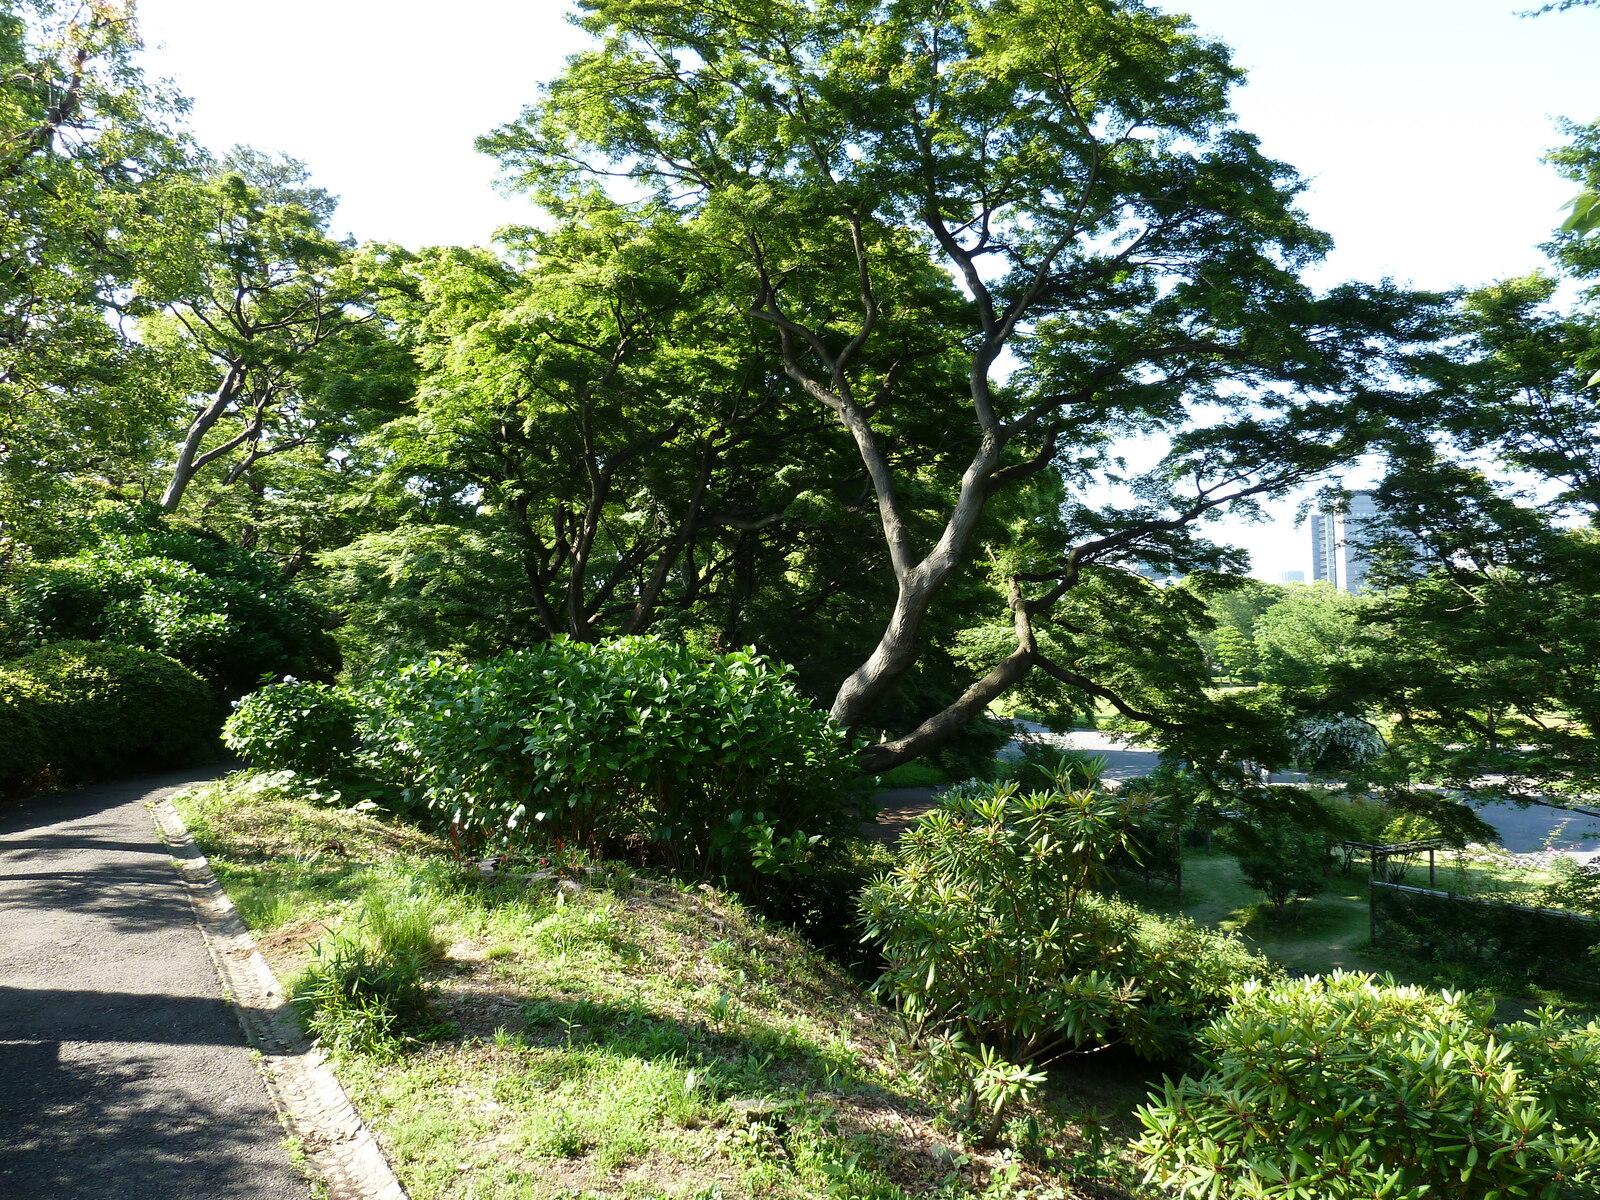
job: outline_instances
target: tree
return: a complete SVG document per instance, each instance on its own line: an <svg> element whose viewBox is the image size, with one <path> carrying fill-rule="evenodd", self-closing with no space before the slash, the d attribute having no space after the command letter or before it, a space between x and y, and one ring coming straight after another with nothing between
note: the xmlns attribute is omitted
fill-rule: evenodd
<svg viewBox="0 0 1600 1200"><path fill-rule="evenodd" d="M1442 783L1545 803L1565 792L1564 805L1592 793L1600 775L1595 736L1600 730L1600 673L1600 542L1593 529L1556 526L1549 513L1505 496L1492 480L1470 469L1430 459L1393 474L1383 488L1386 504L1412 553L1426 553L1428 568L1397 573L1375 603L1366 661L1343 682L1396 715L1388 753L1371 767L1395 781Z"/></svg>
<svg viewBox="0 0 1600 1200"><path fill-rule="evenodd" d="M743 316L761 322L789 387L847 434L872 490L889 601L874 644L842 675L830 708L841 723L860 726L924 653L929 623L964 573L983 568L995 607L1009 615L1014 646L950 705L869 756L871 766L891 765L944 738L1037 668L1083 695L1123 699L1045 649L1043 635L1069 596L1105 566L1143 560L1196 567L1221 561L1192 532L1207 515L1288 489L1360 449L1380 359L1422 331L1417 304L1389 290L1346 288L1318 299L1295 278L1328 244L1292 207L1298 181L1233 126L1226 95L1237 75L1224 50L1143 4L1051 0L953 5L924 0L888 7L865 0L672 7L637 0L597 0L580 20L602 43L574 60L543 102L483 141L519 183L559 214L603 178L621 178L735 275ZM1035 536L982 543L990 506L1052 474L1069 484L1064 512ZM1157 468L1126 480L1129 499L1097 508L1086 500L1091 483L1116 478L1116 437L1169 438L1171 449ZM897 429L927 405L964 415L946 430L947 461L928 467L896 456ZM1219 420L1196 426L1201 404Z"/></svg>
<svg viewBox="0 0 1600 1200"><path fill-rule="evenodd" d="M1255 642L1261 678L1269 682L1299 687L1328 683L1332 669L1352 664L1362 651L1360 614L1366 606L1365 599L1321 583L1288 589L1279 602L1261 614L1255 624Z"/></svg>
<svg viewBox="0 0 1600 1200"><path fill-rule="evenodd" d="M370 285L357 269L352 245L330 238L326 228L337 201L312 185L303 164L241 148L228 154L187 196L195 244L186 260L173 266L173 278L151 282L176 293L161 318L145 322L145 337L176 360L196 396L160 491L160 506L176 513L200 473L211 467L226 486L248 481L266 460L311 446L327 451L363 428L363 418L375 406L383 417L395 414L397 399L408 395L409 373L397 350L391 352L372 321Z"/></svg>
<svg viewBox="0 0 1600 1200"><path fill-rule="evenodd" d="M495 530L533 618L526 640L566 635L580 641L636 633L665 620L682 628L686 613L709 612L711 628L736 637L743 623L738 597L752 589L755 562L801 574L810 513L832 498L806 495L811 470L773 452L773 446L806 445L814 458L836 457L814 415L784 401L770 352L718 325L727 308L719 262L685 251L673 222L631 215L595 200L552 233L525 232L511 247L511 263L485 251L439 250L411 263L415 341L425 374L416 416L391 423L381 439L392 456L391 474L443 496L475 493L470 523Z"/></svg>
<svg viewBox="0 0 1600 1200"><path fill-rule="evenodd" d="M1373 766L1393 780L1440 782L1563 807L1592 794L1600 781L1595 666L1600 658L1600 556L1594 529L1600 520L1600 429L1591 374L1600 366L1600 327L1592 287L1566 308L1555 304L1561 276L1542 273L1499 282L1464 294L1453 322L1455 336L1413 364L1428 384L1437 422L1397 421L1389 451L1389 476L1378 496L1388 517L1375 581L1388 587L1374 611L1369 665L1347 681L1398 716L1390 753ZM1578 284L1600 278L1600 243L1568 231L1545 246L1561 275ZM1573 179L1596 180L1600 151L1596 127L1571 126L1572 141L1552 156Z"/></svg>
<svg viewBox="0 0 1600 1200"><path fill-rule="evenodd" d="M1258 659L1254 641L1257 619L1287 594L1283 587L1247 577L1231 577L1217 582L1231 584L1218 590L1208 598L1206 608L1207 623L1196 634L1208 660L1241 681L1256 679L1255 670Z"/></svg>
<svg viewBox="0 0 1600 1200"><path fill-rule="evenodd" d="M125 319L147 309L129 286L170 254L164 236L171 224L168 185L188 171L189 150L170 125L184 104L145 82L133 61L138 42L131 4L102 0L68 6L46 0L13 0L0 6L0 523L25 540L46 536L60 512L83 499L83 478L116 480L146 457L169 408L161 361L125 332Z"/></svg>
<svg viewBox="0 0 1600 1200"><path fill-rule="evenodd" d="M1286 915L1289 902L1297 898L1311 898L1326 890L1330 855L1329 838L1322 829L1302 826L1291 820L1279 819L1261 822L1238 830L1233 842L1241 873L1250 885L1263 893L1280 919Z"/></svg>

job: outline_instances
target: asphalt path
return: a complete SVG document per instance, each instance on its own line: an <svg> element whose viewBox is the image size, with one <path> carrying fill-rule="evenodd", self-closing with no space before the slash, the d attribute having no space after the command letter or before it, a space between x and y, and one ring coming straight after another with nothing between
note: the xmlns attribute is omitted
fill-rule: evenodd
<svg viewBox="0 0 1600 1200"><path fill-rule="evenodd" d="M311 1189L282 1146L283 1131L204 944L180 878L144 804L204 775L191 772L102 785L0 808L0 1197L43 1200L305 1200Z"/></svg>

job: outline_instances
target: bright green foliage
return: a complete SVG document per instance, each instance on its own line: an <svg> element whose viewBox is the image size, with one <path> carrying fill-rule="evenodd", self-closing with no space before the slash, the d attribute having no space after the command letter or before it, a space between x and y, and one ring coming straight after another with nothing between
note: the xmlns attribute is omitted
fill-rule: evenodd
<svg viewBox="0 0 1600 1200"><path fill-rule="evenodd" d="M1488 1200L1514 1196L1569 1200L1595 1195L1600 1172L1600 1026L1572 1027L1546 1011L1530 1021L1490 1028L1490 1007L1463 997L1342 972L1268 986L1245 984L1230 1009L1201 1034L1208 1072L1165 1084L1159 1099L1139 1111L1145 1131L1137 1146L1148 1159L1148 1177L1188 1198L1255 1200Z"/></svg>
<svg viewBox="0 0 1600 1200"><path fill-rule="evenodd" d="M424 972L444 954L429 902L418 897L394 895L374 887L364 897L356 913L314 946L311 960L290 986L291 998L310 1032L329 1048L383 1055L402 1049L407 1038L438 1029Z"/></svg>
<svg viewBox="0 0 1600 1200"><path fill-rule="evenodd" d="M1216 1012L1229 987L1249 977L1273 975L1275 969L1233 939L1179 918L1160 917L1093 891L1143 806L1093 791L1018 792L1013 785L952 792L901 836L895 869L864 890L861 906L869 936L882 944L888 965L878 988L919 1030L956 1037L963 1046L991 1045L1005 1062L1027 1066L1059 1053L1122 1041L1149 1058L1181 1055L1193 1026Z"/></svg>
<svg viewBox="0 0 1600 1200"><path fill-rule="evenodd" d="M366 689L375 709L371 754L379 775L408 786L474 844L523 846L556 837L573 847L620 852L624 841L656 862L694 873L781 872L804 860L814 839L849 828L844 795L855 772L844 734L796 692L786 670L748 651L698 659L688 648L641 636L596 645L559 640L471 665L430 660L375 679Z"/></svg>
<svg viewBox="0 0 1600 1200"><path fill-rule="evenodd" d="M333 643L325 632L326 614L285 581L277 565L263 555L228 546L212 536L176 526L147 509L115 509L87 523L83 547L71 555L17 569L0 590L0 606L8 615L0 621L25 648L63 640L97 640L139 646L174 658L207 680L221 694L238 696L272 675L327 676L337 665Z"/></svg>
<svg viewBox="0 0 1600 1200"><path fill-rule="evenodd" d="M1226 674L1240 681L1255 681L1259 655L1255 646L1255 628L1258 618L1286 595L1287 588L1247 577L1235 576L1215 576L1214 581L1218 589L1206 595L1206 614L1215 627L1196 629L1196 636L1209 661Z"/></svg>
<svg viewBox="0 0 1600 1200"><path fill-rule="evenodd" d="M1259 660L1254 642L1232 627L1223 627L1216 632L1212 654L1214 660L1226 675L1241 681L1254 679Z"/></svg>
<svg viewBox="0 0 1600 1200"><path fill-rule="evenodd" d="M1291 686L1312 686L1323 682L1330 670L1348 665L1357 655L1361 613L1368 604L1362 598L1321 583L1288 589L1284 597L1257 617L1254 628L1259 674L1266 681Z"/></svg>
<svg viewBox="0 0 1600 1200"><path fill-rule="evenodd" d="M1184 707L1205 679L1188 630L1137 618L1163 606L1155 588L1118 583L1138 563L1185 571L1239 561L1196 536L1203 517L1290 489L1358 452L1373 432L1367 406L1393 383L1381 364L1425 331L1429 304L1385 286L1314 296L1297 278L1329 245L1294 206L1300 182L1235 125L1227 94L1240 76L1225 48L1140 0L903 0L777 0L722 9L645 0L594 0L578 21L594 38L520 119L482 140L516 182L561 216L586 215L607 178L626 177L642 212L716 269L726 344L753 345L782 370L760 402L835 431L779 447L782 464L809 475L823 444L831 475L789 503L725 517L799 528L849 506L852 556L831 565L855 575L858 543L883 585L852 618L858 632L829 648L833 717L851 727L876 727L881 705L919 663L948 651L950 629L998 630L956 695L878 753L873 769L921 754L1036 670L1050 675L1061 707L1175 685ZM1116 444L1128 436L1167 442L1171 452L1151 470L1126 478ZM1143 625L1128 654L1105 654L1099 628L1080 636L1082 611L1121 634ZM609 317L585 367L593 378L614 362ZM767 558L750 579L755 588L789 570ZM1102 504L1110 477L1127 483L1134 499ZM650 457L681 472L684 455ZM635 462L604 459L631 475Z"/></svg>
<svg viewBox="0 0 1600 1200"><path fill-rule="evenodd" d="M54 644L0 666L0 793L23 789L40 782L75 782L134 768L170 765L202 752L214 737L222 714L202 681L179 664L158 654L128 646L69 641Z"/></svg>
<svg viewBox="0 0 1600 1200"><path fill-rule="evenodd" d="M303 163L237 147L190 184L185 193L189 228L173 232L190 243L187 257L147 285L171 296L161 314L149 317L141 327L142 341L160 350L188 404L171 435L173 443L151 482L168 511L203 511L208 524L289 556L308 553L335 520L298 510L297 498L318 493L317 473L362 475L354 439L403 407L410 390L412 365L375 319L370 304L381 255L358 259L350 242L335 240L327 230L337 199L311 184Z"/></svg>
<svg viewBox="0 0 1600 1200"><path fill-rule="evenodd" d="M355 749L360 706L349 693L320 684L290 680L260 689L239 701L223 727L223 740L228 747L263 769L290 769L323 777L345 765Z"/></svg>
<svg viewBox="0 0 1600 1200"><path fill-rule="evenodd" d="M146 298L129 287L141 271L183 251L170 240L175 215L167 185L187 170L188 149L167 123L184 105L143 80L135 59L138 41L132 4L121 0L9 0L0 7L0 336L0 518L12 534L29 540L83 502L82 475L125 480L152 451L155 434L172 406L157 355L125 333L127 315L146 310Z"/></svg>

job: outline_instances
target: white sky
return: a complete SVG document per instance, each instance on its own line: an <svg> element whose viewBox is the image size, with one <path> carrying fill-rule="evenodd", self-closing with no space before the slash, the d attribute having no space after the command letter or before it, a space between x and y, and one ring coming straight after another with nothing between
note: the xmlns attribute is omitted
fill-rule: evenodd
<svg viewBox="0 0 1600 1200"><path fill-rule="evenodd" d="M1235 97L1242 126L1260 136L1265 152L1293 164L1310 182L1303 206L1338 245L1316 282L1389 276L1424 287L1476 284L1530 271L1542 263L1537 247L1558 223L1573 189L1539 160L1559 139L1554 118L1600 119L1600 7L1523 20L1514 14L1538 0L1188 0L1159 6L1190 13L1200 30L1231 44L1251 80ZM286 152L309 163L317 182L342 198L335 226L364 240L389 240L411 245L487 242L496 226L530 219L528 203L494 193L495 164L473 151L473 138L516 116L584 39L565 22L565 0L458 0L454 5L395 0L139 0L150 74L169 77L195 102L189 125L203 143L218 151L237 143ZM1309 533L1289 524L1287 502L1273 525L1227 528L1227 538L1251 549L1262 578L1309 567Z"/></svg>

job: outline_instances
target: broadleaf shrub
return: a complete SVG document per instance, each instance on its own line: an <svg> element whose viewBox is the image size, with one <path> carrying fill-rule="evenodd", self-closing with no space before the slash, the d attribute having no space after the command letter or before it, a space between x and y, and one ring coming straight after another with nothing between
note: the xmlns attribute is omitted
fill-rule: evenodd
<svg viewBox="0 0 1600 1200"><path fill-rule="evenodd" d="M893 869L864 889L861 902L867 934L882 946L887 965L877 991L897 1005L914 1028L969 1058L981 1046L991 1046L1004 1062L1024 1071L1056 1054L1124 1042L1146 1058L1172 1058L1186 1053L1193 1030L1217 1013L1233 987L1247 978L1276 976L1278 969L1228 935L1202 928L1187 919L1160 916L1096 891L1111 855L1126 845L1128 831L1145 813L1141 803L1088 790L1023 793L1009 784L955 788L901 836ZM976 1058L969 1085L980 1084Z"/></svg>
<svg viewBox="0 0 1600 1200"><path fill-rule="evenodd" d="M326 629L330 618L317 604L286 581L274 560L142 510L117 510L94 519L86 527L84 545L73 554L14 570L0 594L0 624L19 645L36 647L59 641L90 640L137 646L177 660L208 681L220 695L241 695L274 675L331 678L338 665L337 649Z"/></svg>
<svg viewBox="0 0 1600 1200"><path fill-rule="evenodd" d="M124 770L173 765L200 754L213 745L222 713L202 679L167 657L134 647L90 642L62 642L0 665L0 791L23 791L47 779L60 783L80 782Z"/></svg>
<svg viewBox="0 0 1600 1200"><path fill-rule="evenodd" d="M1230 1008L1201 1034L1206 1073L1167 1082L1156 1100L1137 1114L1145 1130L1135 1147L1147 1159L1147 1179L1186 1197L1214 1200L1349 1200L1380 1196L1403 1200L1479 1200L1515 1196L1562 1200L1593 1196L1600 1187L1600 1025L1570 1025L1547 1011L1528 1021L1494 1027L1491 1004L1358 974L1337 973L1265 986L1245 983Z"/></svg>
<svg viewBox="0 0 1600 1200"><path fill-rule="evenodd" d="M847 793L857 768L845 734L796 691L788 670L749 651L698 658L687 647L644 636L598 644L555 641L469 665L431 659L370 680L363 693L371 714L366 754L376 776L406 786L473 846L513 848L551 839L608 853L627 852L680 871L747 878L763 872L781 874L806 858L813 840L850 832L856 818Z"/></svg>
<svg viewBox="0 0 1600 1200"><path fill-rule="evenodd" d="M321 684L290 680L257 690L239 701L223 726L223 740L228 747L247 758L253 765L268 770L290 769L316 776L331 776L350 763L355 752L361 711L358 701L346 691Z"/></svg>

